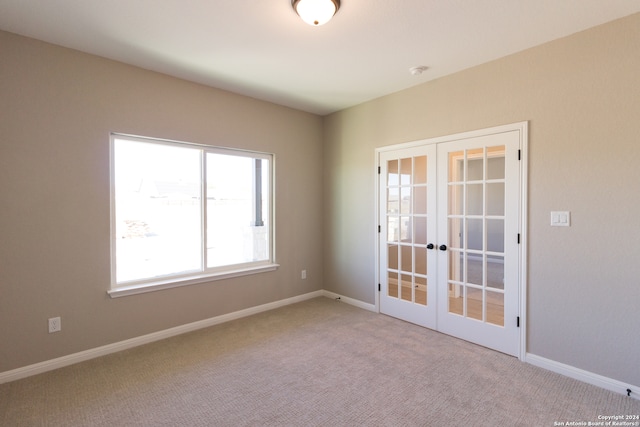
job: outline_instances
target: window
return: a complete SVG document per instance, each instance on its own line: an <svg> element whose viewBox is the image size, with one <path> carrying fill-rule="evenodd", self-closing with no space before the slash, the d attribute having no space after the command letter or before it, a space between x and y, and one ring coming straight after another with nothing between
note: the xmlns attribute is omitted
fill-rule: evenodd
<svg viewBox="0 0 640 427"><path fill-rule="evenodd" d="M112 134L111 138L112 250L112 279L110 295L114 296L150 290L275 269L273 249L272 180L273 158L271 154L260 153L169 141Z"/></svg>

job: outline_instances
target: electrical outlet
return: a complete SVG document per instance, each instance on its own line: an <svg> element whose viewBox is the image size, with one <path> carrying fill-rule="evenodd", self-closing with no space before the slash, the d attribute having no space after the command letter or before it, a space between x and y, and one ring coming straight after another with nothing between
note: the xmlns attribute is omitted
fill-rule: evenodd
<svg viewBox="0 0 640 427"><path fill-rule="evenodd" d="M48 321L49 333L52 333L61 331L61 318L59 317L55 317L53 318L49 318Z"/></svg>
<svg viewBox="0 0 640 427"><path fill-rule="evenodd" d="M307 272L306 270L302 270L301 273L301 279L306 279L307 277Z"/></svg>

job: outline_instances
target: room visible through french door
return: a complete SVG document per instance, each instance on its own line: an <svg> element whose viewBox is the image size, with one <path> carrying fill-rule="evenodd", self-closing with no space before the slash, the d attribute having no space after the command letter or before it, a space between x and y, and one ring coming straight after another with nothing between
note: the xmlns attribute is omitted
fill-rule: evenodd
<svg viewBox="0 0 640 427"><path fill-rule="evenodd" d="M521 255L522 146L523 129L502 127L491 130L386 148L378 150L379 170L379 252L380 312L518 357L520 349Z"/></svg>

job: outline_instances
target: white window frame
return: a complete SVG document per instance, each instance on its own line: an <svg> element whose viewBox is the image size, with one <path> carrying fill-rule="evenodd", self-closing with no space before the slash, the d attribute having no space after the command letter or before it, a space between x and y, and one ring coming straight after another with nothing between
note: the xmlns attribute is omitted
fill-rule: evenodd
<svg viewBox="0 0 640 427"><path fill-rule="evenodd" d="M277 270L279 266L275 261L275 154L246 150L147 137L129 135L120 133L110 133L110 195L111 217L110 239L111 245L111 283L110 288L107 292L112 298L213 281ZM115 139L179 147L183 147L201 150L201 178L202 186L200 204L202 223L201 231L202 235L202 264L201 271L189 273L179 273L145 279L135 280L118 283L116 273L116 222L115 177ZM269 161L270 168L268 177L269 181L269 208L268 245L269 255L267 260L233 265L208 268L206 258L206 223L207 219L206 210L207 191L205 183L206 168L204 159L207 153L213 153L243 157L265 159Z"/></svg>

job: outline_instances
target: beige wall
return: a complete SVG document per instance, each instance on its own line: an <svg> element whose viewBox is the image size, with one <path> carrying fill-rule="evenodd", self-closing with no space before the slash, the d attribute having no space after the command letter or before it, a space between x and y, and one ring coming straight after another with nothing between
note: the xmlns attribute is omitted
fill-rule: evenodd
<svg viewBox="0 0 640 427"><path fill-rule="evenodd" d="M322 121L320 117L184 81L0 31L0 372L218 315L322 289L322 162ZM111 131L272 152L276 155L277 262L282 266L273 272L114 299L106 296L110 281L109 212L109 135ZM47 318L62 316L62 332L47 334ZM308 278L300 281L300 269L307 268Z"/></svg>
<svg viewBox="0 0 640 427"><path fill-rule="evenodd" d="M325 289L370 303L375 302L375 148L383 146L529 120L528 272L528 352L634 385L640 385L640 343L638 339L640 295L640 173L640 14L635 15L550 43L330 115L325 120L324 182L325 220L324 281ZM571 210L571 228L549 227L551 210Z"/></svg>

